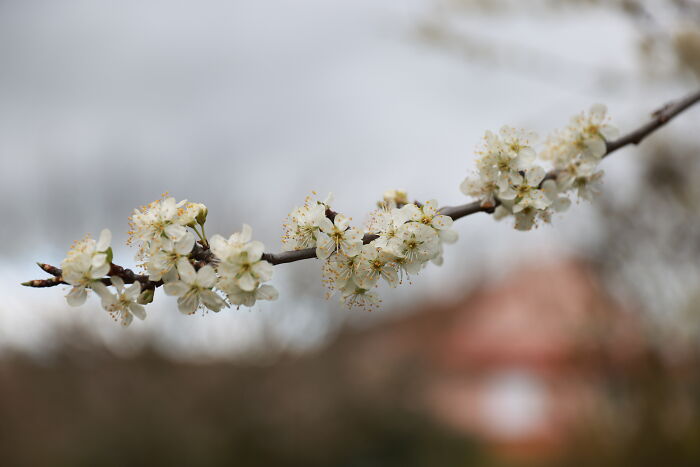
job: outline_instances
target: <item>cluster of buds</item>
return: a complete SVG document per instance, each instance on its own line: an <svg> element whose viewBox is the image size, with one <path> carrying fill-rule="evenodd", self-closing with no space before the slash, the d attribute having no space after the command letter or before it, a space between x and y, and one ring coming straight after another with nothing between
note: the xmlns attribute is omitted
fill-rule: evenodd
<svg viewBox="0 0 700 467"><path fill-rule="evenodd" d="M603 173L596 168L606 152L606 139L614 138L618 131L606 122L606 107L599 104L593 106L590 111L573 117L569 126L563 130L555 132L547 141L544 149L538 154L533 145L536 139L535 133L503 126L498 134L487 132L484 146L478 153L476 173L463 181L460 188L465 195L480 199L483 207L495 207L494 217L498 220L512 215L515 220L515 228L519 230L530 230L539 221L550 222L552 213L566 210L571 202L568 193L575 190L578 198L591 199ZM554 170L548 175L544 166L537 162L549 163Z"/></svg>
<svg viewBox="0 0 700 467"><path fill-rule="evenodd" d="M349 307L358 307L371 310L379 304L379 298L373 290L381 279L391 287L396 287L411 274L416 274L429 262L442 263L442 242L451 243L457 241L457 233L451 229L452 218L440 214L435 199L423 203L408 203L406 192L399 190L392 190L385 193L383 200L378 203L379 208L371 213L367 228L363 230L350 226L351 219L332 210L330 206L330 196L323 202L307 198L304 205L294 209L290 214L282 240L286 249L316 248L316 257L324 260L323 281L330 291L328 295L339 292L342 301Z"/></svg>

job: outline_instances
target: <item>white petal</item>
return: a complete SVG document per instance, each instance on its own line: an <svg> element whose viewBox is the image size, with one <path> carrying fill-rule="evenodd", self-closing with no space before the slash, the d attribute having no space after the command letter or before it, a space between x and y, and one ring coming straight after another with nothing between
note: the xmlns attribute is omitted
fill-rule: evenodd
<svg viewBox="0 0 700 467"><path fill-rule="evenodd" d="M174 241L178 241L184 237L187 232L186 228L184 226L177 224L172 224L165 227L165 235Z"/></svg>
<svg viewBox="0 0 700 467"><path fill-rule="evenodd" d="M342 253L350 258L359 254L362 248L362 241L343 241L341 244Z"/></svg>
<svg viewBox="0 0 700 467"><path fill-rule="evenodd" d="M113 298L113 296L106 285L99 281L95 281L89 286L103 301L107 298Z"/></svg>
<svg viewBox="0 0 700 467"><path fill-rule="evenodd" d="M221 310L226 304L226 303L219 295L214 292L210 290L205 290L200 293L200 298L205 306L211 310L217 312Z"/></svg>
<svg viewBox="0 0 700 467"><path fill-rule="evenodd" d="M252 228L247 224L243 224L240 237L240 241L243 243L246 243L250 241L252 237Z"/></svg>
<svg viewBox="0 0 700 467"><path fill-rule="evenodd" d="M536 159L536 153L533 149L529 147L525 147L520 150L514 164L517 169L521 170L525 170L529 168Z"/></svg>
<svg viewBox="0 0 700 467"><path fill-rule="evenodd" d="M494 220L500 220L506 217L511 214L509 210L502 205L499 205L495 210L493 216Z"/></svg>
<svg viewBox="0 0 700 467"><path fill-rule="evenodd" d="M277 290L273 286L265 284L261 286L256 292L256 298L262 300L266 300L273 301L277 299L279 295Z"/></svg>
<svg viewBox="0 0 700 467"><path fill-rule="evenodd" d="M610 141L615 139L619 137L620 132L617 128L611 125L603 125L600 129L601 134L606 140Z"/></svg>
<svg viewBox="0 0 700 467"><path fill-rule="evenodd" d="M262 242L258 241L251 241L246 247L248 254L249 260L254 262L260 260L264 251L264 246Z"/></svg>
<svg viewBox="0 0 700 467"><path fill-rule="evenodd" d="M604 156L607 150L607 147L604 139L598 136L590 138L586 141L587 148L590 154L598 158Z"/></svg>
<svg viewBox="0 0 700 467"><path fill-rule="evenodd" d="M336 214L334 221L335 226L339 229L338 230L342 231L346 230L349 226L350 222L349 218L341 214Z"/></svg>
<svg viewBox="0 0 700 467"><path fill-rule="evenodd" d="M379 275L372 274L368 268L363 267L362 269L358 271L354 278L354 282L360 287L365 289L369 289L375 286L379 279Z"/></svg>
<svg viewBox="0 0 700 467"><path fill-rule="evenodd" d="M103 253L99 253L94 255L91 260L91 266L94 268L99 268L106 264L107 256L107 255Z"/></svg>
<svg viewBox="0 0 700 467"><path fill-rule="evenodd" d="M228 251L228 242L221 235L217 234L209 238L209 244L211 250L218 259L222 260L226 260L226 254Z"/></svg>
<svg viewBox="0 0 700 467"><path fill-rule="evenodd" d="M429 216L435 215L438 209L438 204L436 199L432 199L425 202L422 209L424 214L428 215Z"/></svg>
<svg viewBox="0 0 700 467"><path fill-rule="evenodd" d="M124 293L127 298L131 300L135 300L137 298L141 291L141 284L139 281L135 281L130 287L126 288L125 292Z"/></svg>
<svg viewBox="0 0 700 467"><path fill-rule="evenodd" d="M433 218L431 225L435 228L440 230L449 229L453 224L453 220L450 216L438 215Z"/></svg>
<svg viewBox="0 0 700 467"><path fill-rule="evenodd" d="M162 279L164 283L168 283L170 282L177 281L179 276L178 275L177 268L175 267L170 268L165 274L162 275ZM187 259L181 257L181 261L187 261Z"/></svg>
<svg viewBox="0 0 700 467"><path fill-rule="evenodd" d="M127 312L123 312L121 316L121 319L120 324L122 324L122 326L127 327L130 325L133 320L133 316L132 314Z"/></svg>
<svg viewBox="0 0 700 467"><path fill-rule="evenodd" d="M512 187L508 186L504 187L506 188L500 190L498 194L498 197L503 200L512 200L516 198L517 193Z"/></svg>
<svg viewBox="0 0 700 467"><path fill-rule="evenodd" d="M267 281L271 279L273 275L274 269L272 264L265 261L261 261L253 265L252 269L255 275L262 281Z"/></svg>
<svg viewBox="0 0 700 467"><path fill-rule="evenodd" d="M334 224L326 217L323 217L318 219L318 224L320 229L325 233L329 234L333 232L334 228Z"/></svg>
<svg viewBox="0 0 700 467"><path fill-rule="evenodd" d="M112 275L111 280L112 285L116 287L120 292L124 289L125 284L123 280L119 277L117 276L113 276Z"/></svg>
<svg viewBox="0 0 700 467"><path fill-rule="evenodd" d="M546 173L544 169L539 166L535 166L537 167L533 167L526 172L526 176L527 182L530 186L537 186L544 178Z"/></svg>
<svg viewBox="0 0 700 467"><path fill-rule="evenodd" d="M257 285L257 281L248 273L244 273L239 279L238 284L241 289L248 292L253 291Z"/></svg>
<svg viewBox="0 0 700 467"><path fill-rule="evenodd" d="M454 243L458 240L458 235L457 231L453 230L440 230L438 233L439 239L445 243L451 244Z"/></svg>
<svg viewBox="0 0 700 467"><path fill-rule="evenodd" d="M216 284L217 278L216 273L213 267L209 265L206 265L197 271L197 277L196 281L198 285L207 288L211 288Z"/></svg>
<svg viewBox="0 0 700 467"><path fill-rule="evenodd" d="M96 251L101 252L106 251L109 247L111 242L112 236L110 229L103 229L100 234L100 236L96 246Z"/></svg>
<svg viewBox="0 0 700 467"><path fill-rule="evenodd" d="M601 121L604 119L607 112L607 107L603 104L599 103L595 103L590 109L590 115L599 121Z"/></svg>
<svg viewBox="0 0 700 467"><path fill-rule="evenodd" d="M421 217L421 212L419 208L414 204L408 204L399 209L404 213L406 220L410 220L419 221Z"/></svg>
<svg viewBox="0 0 700 467"><path fill-rule="evenodd" d="M399 283L398 272L395 268L391 267L387 267L382 271L382 276L387 283L393 288L397 287L398 283Z"/></svg>
<svg viewBox="0 0 700 467"><path fill-rule="evenodd" d="M189 315L194 313L199 303L199 299L197 294L191 293L178 298L178 308L181 313Z"/></svg>
<svg viewBox="0 0 700 467"><path fill-rule="evenodd" d="M183 282L178 280L179 281L168 282L164 284L164 290L167 295L176 296L181 296L188 292L190 288L188 285Z"/></svg>
<svg viewBox="0 0 700 467"><path fill-rule="evenodd" d="M190 253L194 247L195 241L194 235L190 232L187 232L183 238L178 241L174 244L174 249L177 254L182 255L186 255Z"/></svg>
<svg viewBox="0 0 700 467"><path fill-rule="evenodd" d="M404 269L410 274L417 274L421 269L423 265L423 263L419 261L415 261L413 262L404 264Z"/></svg>
<svg viewBox="0 0 700 467"><path fill-rule="evenodd" d="M316 254L319 259L326 259L332 254L335 249L335 245L331 238L323 232L319 232L317 240Z"/></svg>
<svg viewBox="0 0 700 467"><path fill-rule="evenodd" d="M101 266L96 268L93 267L90 272L90 277L93 279L98 279L103 277L108 274L108 273L110 269L110 265L105 263Z"/></svg>
<svg viewBox="0 0 700 467"><path fill-rule="evenodd" d="M182 281L190 285L194 284L197 278L197 274L194 268L191 263L187 260L183 258L183 261L179 261L177 267L178 272Z"/></svg>
<svg viewBox="0 0 700 467"><path fill-rule="evenodd" d="M135 303L130 303L129 306L129 311L140 320L144 320L146 318L146 314L145 309L142 305Z"/></svg>
<svg viewBox="0 0 700 467"><path fill-rule="evenodd" d="M71 306L79 306L85 303L87 296L87 290L83 287L73 287L66 296L67 303Z"/></svg>

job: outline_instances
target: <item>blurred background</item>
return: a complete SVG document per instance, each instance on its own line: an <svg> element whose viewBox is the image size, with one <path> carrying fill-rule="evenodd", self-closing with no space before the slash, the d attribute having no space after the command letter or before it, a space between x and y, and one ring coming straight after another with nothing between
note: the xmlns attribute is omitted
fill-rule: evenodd
<svg viewBox="0 0 700 467"><path fill-rule="evenodd" d="M277 266L273 281L282 297L245 309L182 317L171 297L157 296L146 319L122 330L93 300L77 310L66 306L61 288L31 290L18 283L43 276L35 261L59 264L72 241L106 227L113 231L116 263L134 267L133 252L124 245L130 211L165 193L209 206L207 232L228 235L247 222L270 251L279 251L284 217L312 191L335 194L335 207L362 223L385 189L404 188L415 199L437 198L441 205L466 203L458 185L473 167L475 149L485 131L506 124L535 130L543 137L595 102L604 102L623 133L645 122L652 109L697 89L700 76L700 1L691 0L494 0L214 1L2 1L0 7L0 210L6 223L0 230L0 464L5 465L333 465L337 466L700 465L700 209L699 109L692 109L637 147L626 148L604 162L604 193L592 204L582 204L527 234L480 214L455 223L461 241L447 248L443 267L431 266L398 290L382 289L383 306L378 312L349 311L323 295L318 261ZM429 173L418 161L431 161Z"/></svg>

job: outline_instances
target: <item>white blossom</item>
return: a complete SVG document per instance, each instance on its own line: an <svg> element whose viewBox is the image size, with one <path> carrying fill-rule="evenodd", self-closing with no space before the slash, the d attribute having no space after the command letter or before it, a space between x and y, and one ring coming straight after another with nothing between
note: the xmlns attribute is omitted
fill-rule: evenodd
<svg viewBox="0 0 700 467"><path fill-rule="evenodd" d="M534 134L504 126L498 135L487 130L485 137L485 148L480 152L481 156L476 163L478 169L485 181L495 183L499 188L521 183L522 179L521 171L530 168L536 157L536 153L530 145L530 139L534 139Z"/></svg>
<svg viewBox="0 0 700 467"><path fill-rule="evenodd" d="M195 242L194 236L191 232L187 232L180 240L176 241L168 239L164 239L156 245L154 245L155 252L152 252L146 263L146 268L149 274L150 281L158 281L165 275L175 267L181 258L185 258L192 252Z"/></svg>
<svg viewBox="0 0 700 467"><path fill-rule="evenodd" d="M231 280L244 291L253 291L260 283L270 280L273 274L273 265L263 259L264 246L261 242L252 240L252 229L245 223L241 232L232 234L227 240L218 235L213 236L210 242L211 250L219 261L217 270L221 276Z"/></svg>
<svg viewBox="0 0 700 467"><path fill-rule="evenodd" d="M226 293L229 300L233 305L251 307L255 304L257 300L266 300L273 301L278 299L278 292L273 286L266 284L261 285L258 287L248 291L242 289L236 285L234 281L223 279L219 284L219 288Z"/></svg>
<svg viewBox="0 0 700 467"><path fill-rule="evenodd" d="M107 229L103 229L97 242L89 237L75 243L69 251L66 258L61 263L63 280L73 286L66 297L68 304L72 306L78 306L83 304L87 297L87 288L98 290L105 286L100 281L110 271L110 264L108 260L108 252L111 239L111 232Z"/></svg>
<svg viewBox="0 0 700 467"><path fill-rule="evenodd" d="M235 232L227 239L218 234L213 236L210 240L209 243L211 251L221 260L225 260L229 257L237 254L239 250L252 240L252 228L247 224L243 224L241 232Z"/></svg>
<svg viewBox="0 0 700 467"><path fill-rule="evenodd" d="M381 209L372 212L367 227L368 231L379 236L373 242L378 248L386 248L391 239L395 237L396 233L401 226L410 220L411 215L415 212L411 210L416 206L412 204L408 204L400 208Z"/></svg>
<svg viewBox="0 0 700 467"><path fill-rule="evenodd" d="M615 138L619 135L618 130L607 122L607 108L601 104L594 104L588 113L582 113L572 117L570 124L563 130L554 133L548 140L546 149L541 156L545 159L551 160L556 168L563 168L577 158L599 161L605 154L607 150L606 142Z"/></svg>
<svg viewBox="0 0 700 467"><path fill-rule="evenodd" d="M410 211L410 219L431 227L436 231L441 241L448 243L454 243L458 240L458 235L456 231L450 229L453 224L453 220L450 216L440 215L437 200L433 199L425 202L420 208L415 205L407 205L406 207L412 206L415 208Z"/></svg>
<svg viewBox="0 0 700 467"><path fill-rule="evenodd" d="M397 263L409 273L412 274L417 273L421 268L423 264L439 254L439 241L438 236L434 229L418 222L408 222L399 228L396 235L391 241L388 249L393 254L398 257Z"/></svg>
<svg viewBox="0 0 700 467"><path fill-rule="evenodd" d="M369 311L375 310L381 301L377 294L369 290L358 286L350 281L341 291L341 301L349 308L360 308Z"/></svg>
<svg viewBox="0 0 700 467"><path fill-rule="evenodd" d="M379 207L383 208L388 209L399 207L408 203L408 194L405 190L397 189L392 189L384 192L382 202L378 203Z"/></svg>
<svg viewBox="0 0 700 467"><path fill-rule="evenodd" d="M492 180L485 176L478 174L472 176L468 176L460 185L460 190L467 196L473 197L481 200L481 205L484 207L491 207L495 206L499 187L495 180Z"/></svg>
<svg viewBox="0 0 700 467"><path fill-rule="evenodd" d="M208 214L208 209L203 203L197 203L187 202L180 208L178 221L181 225L192 226L196 223L203 224Z"/></svg>
<svg viewBox="0 0 700 467"><path fill-rule="evenodd" d="M347 256L353 256L358 254L363 244L363 235L361 231L349 225L350 219L341 214L336 214L332 223L329 219L325 217L319 222L320 226L320 230L317 234L316 254L319 259L327 259L332 253L337 252L343 253Z"/></svg>
<svg viewBox="0 0 700 467"><path fill-rule="evenodd" d="M364 289L369 289L375 286L381 277L392 287L396 287L399 283L398 266L395 261L395 256L389 252L375 246L373 242L367 245L364 245L355 262L355 284Z"/></svg>
<svg viewBox="0 0 700 467"><path fill-rule="evenodd" d="M550 206L555 212L562 212L568 209L571 203L570 199L562 194L557 182L553 180L547 180L542 183L542 191L551 203Z"/></svg>
<svg viewBox="0 0 700 467"><path fill-rule="evenodd" d="M347 256L341 253L335 253L329 257L328 261L324 262L322 272L322 281L327 288L332 292L342 289L349 283L355 281L355 272L359 255L351 256Z"/></svg>
<svg viewBox="0 0 700 467"><path fill-rule="evenodd" d="M303 206L294 209L289 215L289 223L285 225L285 233L282 239L284 249L288 251L316 247L316 237L319 230L321 221L326 218L326 205L318 202L312 202L308 198L306 202Z"/></svg>
<svg viewBox="0 0 700 467"><path fill-rule="evenodd" d="M531 207L537 210L544 210L552 203L549 199L539 187L545 176L544 168L536 166L529 169L525 172L525 176L520 184L509 186L498 195L501 200L514 200L513 211L515 213Z"/></svg>
<svg viewBox="0 0 700 467"><path fill-rule="evenodd" d="M130 241L136 240L142 243L139 255L143 255L147 250L164 239L178 241L184 237L187 232L185 225L190 222L189 216L184 215L188 212L186 208L186 200L177 202L172 196L164 199L155 201L139 209L136 209L130 219Z"/></svg>
<svg viewBox="0 0 700 467"><path fill-rule="evenodd" d="M178 306L180 311L184 314L193 314L200 305L202 305L216 312L227 305L224 300L211 289L217 284L216 272L212 266L206 265L196 271L192 265L188 260L182 260L177 264L177 269L180 279L171 281L165 283L164 287L166 294L178 297Z"/></svg>
<svg viewBox="0 0 700 467"><path fill-rule="evenodd" d="M137 281L127 288L120 277L114 276L110 279L112 284L116 289L117 294L113 294L105 289L101 293L102 305L114 319L119 321L123 326L127 326L132 322L134 315L142 321L147 316L143 305L136 303L141 291L141 284Z"/></svg>

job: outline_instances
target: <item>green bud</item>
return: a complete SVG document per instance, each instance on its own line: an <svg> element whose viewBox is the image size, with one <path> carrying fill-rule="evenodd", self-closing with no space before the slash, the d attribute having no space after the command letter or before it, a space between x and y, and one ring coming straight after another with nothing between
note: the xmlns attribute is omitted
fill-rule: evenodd
<svg viewBox="0 0 700 467"><path fill-rule="evenodd" d="M154 289L153 289L148 288L141 292L137 299L137 303L144 305L148 304L152 302L154 297Z"/></svg>
<svg viewBox="0 0 700 467"><path fill-rule="evenodd" d="M203 226L205 222L208 214L208 210L205 205L201 205L199 212L195 219L196 219L197 223Z"/></svg>

